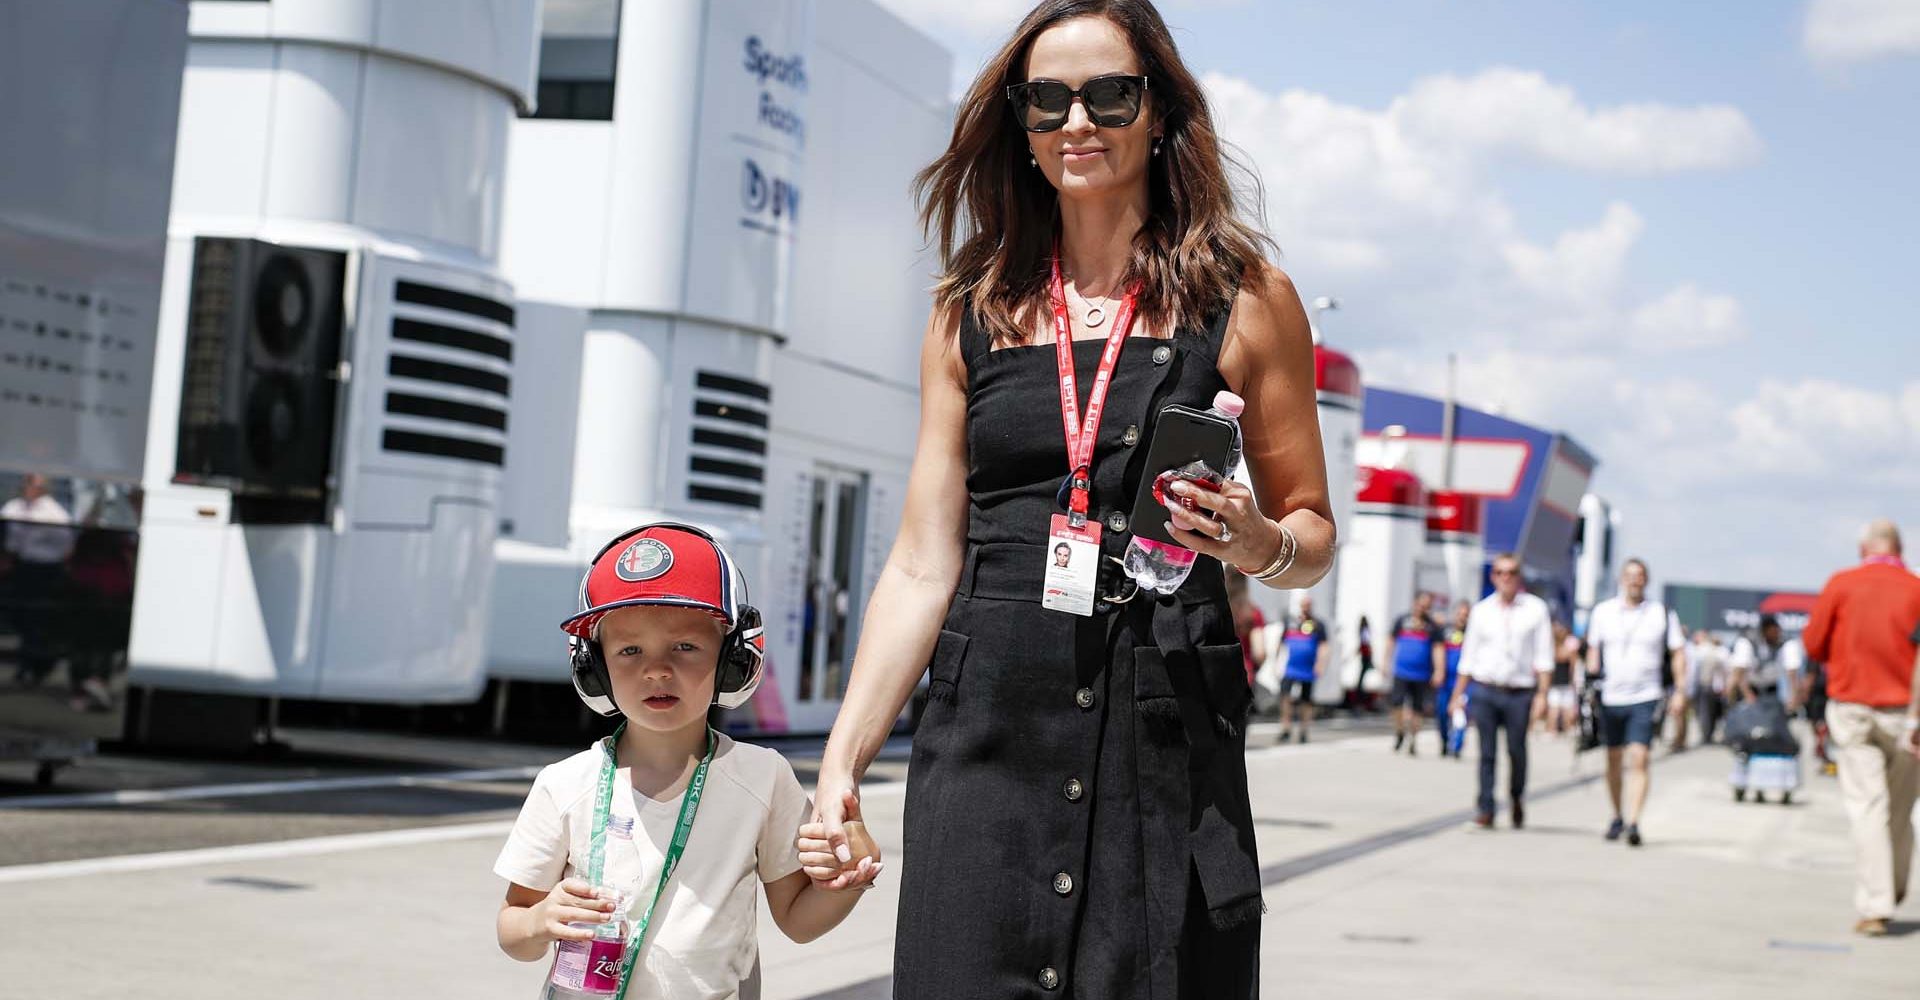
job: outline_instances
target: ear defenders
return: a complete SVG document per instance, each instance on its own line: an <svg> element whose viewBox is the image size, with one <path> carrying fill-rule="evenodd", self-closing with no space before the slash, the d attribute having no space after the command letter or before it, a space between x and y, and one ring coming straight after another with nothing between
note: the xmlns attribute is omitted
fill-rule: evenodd
<svg viewBox="0 0 1920 1000"><path fill-rule="evenodd" d="M764 673L764 628L760 612L748 603L747 584L725 549L708 531L678 522L656 522L629 529L603 546L591 561L581 583L578 613L562 624L569 633L570 671L575 691L587 706L602 716L618 715L610 673L596 629L606 613L626 606L674 606L698 608L716 614L727 626L717 662L714 703L725 709L739 708L751 698ZM661 586L671 581L676 549L658 538L659 533L677 533L685 537L673 540L694 545L682 556L704 563L705 550L711 553L718 579L689 580L690 586ZM632 593L588 595L598 573L603 583L632 584ZM617 550L613 581L607 580L609 554Z"/></svg>

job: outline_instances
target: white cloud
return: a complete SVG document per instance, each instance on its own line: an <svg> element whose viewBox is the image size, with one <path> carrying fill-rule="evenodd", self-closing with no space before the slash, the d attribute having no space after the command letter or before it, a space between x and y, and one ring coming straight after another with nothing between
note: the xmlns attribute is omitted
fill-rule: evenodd
<svg viewBox="0 0 1920 1000"><path fill-rule="evenodd" d="M1731 296L1705 293L1690 282L1677 287L1665 295L1634 310L1628 320L1632 345L1648 351L1665 352L1723 347L1745 340L1747 331L1740 303Z"/></svg>
<svg viewBox="0 0 1920 1000"><path fill-rule="evenodd" d="M1760 139L1743 113L1730 105L1671 106L1644 102L1594 110L1580 102L1571 88L1551 83L1539 72L1494 67L1470 77L1443 75L1421 79L1390 111L1409 131L1439 144L1456 143L1491 151L1507 151L1574 168L1608 172L1645 173L1734 167L1755 161L1761 149Z"/></svg>
<svg viewBox="0 0 1920 1000"><path fill-rule="evenodd" d="M1813 0L1808 7L1804 24L1803 43L1808 53L1818 61L1830 64L1853 63L1900 55L1920 55L1920 4L1910 0Z"/></svg>
<svg viewBox="0 0 1920 1000"><path fill-rule="evenodd" d="M1766 456L1759 467L1770 475L1817 483L1836 475L1851 475L1875 484L1920 488L1920 464L1913 460L1920 452L1920 382L1908 383L1900 394L1885 393L1827 380L1806 380L1798 382L1763 382L1754 395L1729 410L1735 448Z"/></svg>
<svg viewBox="0 0 1920 1000"><path fill-rule="evenodd" d="M1628 204L1616 201L1608 206L1602 219L1592 228L1564 231L1549 248L1514 239L1501 250L1515 278L1524 286L1548 298L1588 305L1616 291L1620 287L1628 255L1646 227L1643 218Z"/></svg>
<svg viewBox="0 0 1920 1000"><path fill-rule="evenodd" d="M1648 234L1648 220L1623 200L1606 204L1595 220L1538 240L1526 234L1492 175L1492 161L1508 154L1544 157L1539 149L1515 146L1514 132L1443 127L1446 114L1468 121L1513 119L1534 131L1581 136L1595 164L1624 157L1594 152L1597 135L1634 132L1632 122L1685 120L1687 108L1623 118L1618 109L1586 107L1570 92L1531 74L1498 69L1470 77L1431 77L1379 109L1354 106L1299 88L1271 94L1242 79L1215 74L1203 76L1222 134L1246 152L1265 183L1266 222L1287 252L1296 277L1340 295L1368 315L1374 329L1393 330L1403 350L1416 341L1478 351L1550 346L1571 350L1649 346L1664 352L1726 346L1746 336L1737 301L1681 282L1648 301L1635 301L1628 275L1632 252ZM1621 139L1631 151L1660 139L1656 129ZM1444 113L1438 109L1446 94L1462 95L1470 108ZM1712 159L1693 155L1662 160L1668 170Z"/></svg>

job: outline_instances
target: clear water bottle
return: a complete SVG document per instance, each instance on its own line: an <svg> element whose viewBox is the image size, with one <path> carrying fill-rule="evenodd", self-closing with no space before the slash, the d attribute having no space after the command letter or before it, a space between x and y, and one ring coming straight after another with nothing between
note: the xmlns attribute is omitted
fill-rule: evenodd
<svg viewBox="0 0 1920 1000"><path fill-rule="evenodd" d="M1218 492L1225 480L1234 474L1241 460L1243 444L1238 419L1244 408L1244 401L1234 393L1223 391L1217 393L1208 413L1225 419L1233 425L1232 443L1224 470L1215 470L1202 461L1161 473L1153 486L1156 499L1171 509L1176 506L1195 512L1198 506L1193 500L1182 500L1168 490L1174 481L1184 481L1196 487ZM1135 533L1123 558L1124 570L1142 590L1171 595L1185 581L1198 557L1197 553L1180 545L1147 539Z"/></svg>

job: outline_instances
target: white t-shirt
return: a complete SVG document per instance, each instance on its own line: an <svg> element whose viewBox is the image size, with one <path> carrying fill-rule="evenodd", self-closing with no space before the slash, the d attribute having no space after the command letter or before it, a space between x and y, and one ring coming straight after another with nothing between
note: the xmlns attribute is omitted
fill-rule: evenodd
<svg viewBox="0 0 1920 1000"><path fill-rule="evenodd" d="M656 908L627 993L628 1000L758 1000L758 983L748 981L757 962L758 883L775 881L801 869L795 841L799 826L811 816L811 806L789 763L774 750L736 742L721 735L685 851ZM543 893L587 866L602 749L596 745L541 770L494 867L496 875ZM603 884L640 889L631 915L637 919L656 886L680 812L681 796L658 802L635 793L627 767L617 770L607 834Z"/></svg>
<svg viewBox="0 0 1920 1000"><path fill-rule="evenodd" d="M1662 668L1670 651L1683 649L1687 641L1676 616L1658 601L1646 600L1629 608L1621 597L1614 597L1600 603L1590 615L1587 634L1590 643L1599 647L1604 678L1601 684L1601 703L1611 706L1631 705L1659 699L1663 695Z"/></svg>
<svg viewBox="0 0 1920 1000"><path fill-rule="evenodd" d="M1748 671L1747 683L1758 690L1777 690L1782 681L1794 683L1805 664L1804 648L1798 638L1786 639L1777 647L1767 647L1763 641L1756 643L1744 635L1736 640L1729 662L1730 667Z"/></svg>
<svg viewBox="0 0 1920 1000"><path fill-rule="evenodd" d="M0 531L6 537L6 550L26 562L47 565L62 563L67 558L75 539L75 531L69 526L71 518L66 509L50 496L43 495L30 502L22 497L15 497L0 505L0 519L8 522Z"/></svg>
<svg viewBox="0 0 1920 1000"><path fill-rule="evenodd" d="M1692 643L1686 648L1691 682L1696 690L1720 693L1725 691L1727 676L1728 658L1726 653L1717 643Z"/></svg>

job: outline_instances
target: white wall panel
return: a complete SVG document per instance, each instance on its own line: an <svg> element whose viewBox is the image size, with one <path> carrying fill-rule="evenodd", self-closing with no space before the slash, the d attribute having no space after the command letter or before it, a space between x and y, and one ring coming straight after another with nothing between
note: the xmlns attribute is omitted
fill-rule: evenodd
<svg viewBox="0 0 1920 1000"><path fill-rule="evenodd" d="M539 0L382 0L378 8L374 39L378 48L448 65L499 84L514 92L524 104L530 105L536 71ZM330 3L334 0L305 0Z"/></svg>
<svg viewBox="0 0 1920 1000"><path fill-rule="evenodd" d="M512 124L506 178L501 265L524 297L588 306L601 302L602 282L608 268L607 249L615 221L608 210L614 194L614 125L602 122L519 119ZM683 240L684 217L670 223L657 219L642 236L676 246ZM627 187L633 182L623 174L617 186Z"/></svg>
<svg viewBox="0 0 1920 1000"><path fill-rule="evenodd" d="M270 3L199 0L192 5L190 31L195 38L269 38L384 51L399 57L441 64L490 83L524 103L530 103L537 55L536 32L539 0L274 0Z"/></svg>
<svg viewBox="0 0 1920 1000"><path fill-rule="evenodd" d="M611 179L604 192L605 253L599 264L604 276L600 301L584 303L607 308L671 313L680 311L687 264L686 251L694 161L692 154L700 113L698 88L701 48L702 4L690 2L651 4L628 2L619 44Z"/></svg>
<svg viewBox="0 0 1920 1000"><path fill-rule="evenodd" d="M272 117L268 129L266 155L272 168L265 180L264 215L284 218L343 221L349 216L361 76L366 56L350 49L305 45L279 45L271 86Z"/></svg>
<svg viewBox="0 0 1920 1000"><path fill-rule="evenodd" d="M264 205L272 97L271 76L275 61L271 47L247 44L195 42L190 49L182 92L172 208L174 218L217 216L256 216Z"/></svg>
<svg viewBox="0 0 1920 1000"><path fill-rule="evenodd" d="M668 321L620 313L599 313L594 316L584 342L573 482L575 504L597 507L653 507L661 502L665 440L670 424L665 415L672 393L667 380L670 361L670 334Z"/></svg>
<svg viewBox="0 0 1920 1000"><path fill-rule="evenodd" d="M521 300L516 320L515 389L508 432L506 465L501 474L500 518L503 533L518 542L564 548L567 544L576 436L578 428L584 335L588 320L586 310Z"/></svg>
<svg viewBox="0 0 1920 1000"><path fill-rule="evenodd" d="M406 235L464 248L487 260L497 257L507 131L513 112L504 96L465 79L419 65L378 58L367 61L351 222L391 234Z"/></svg>

